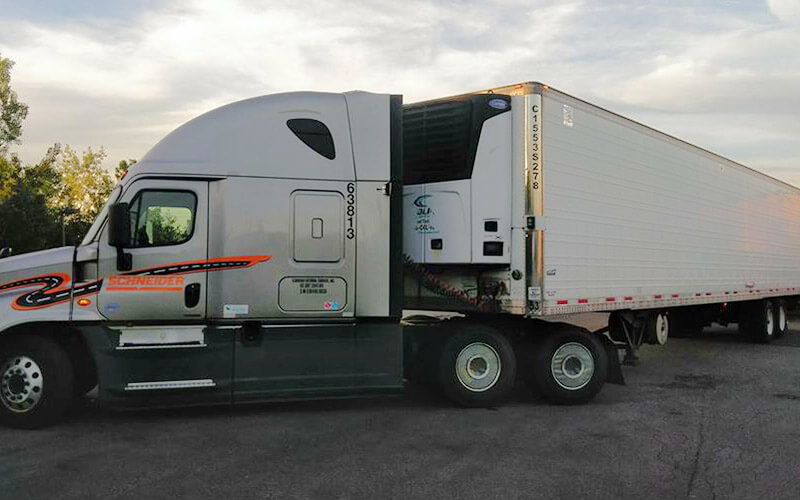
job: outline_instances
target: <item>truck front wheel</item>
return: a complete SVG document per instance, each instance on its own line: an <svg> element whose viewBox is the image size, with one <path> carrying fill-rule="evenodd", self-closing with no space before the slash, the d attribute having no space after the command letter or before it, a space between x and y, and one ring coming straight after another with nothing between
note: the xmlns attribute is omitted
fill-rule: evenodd
<svg viewBox="0 0 800 500"><path fill-rule="evenodd" d="M566 405L586 403L597 395L606 381L608 366L608 358L601 341L592 334L576 329L559 329L546 337L531 351L531 381L539 393L552 403Z"/></svg>
<svg viewBox="0 0 800 500"><path fill-rule="evenodd" d="M67 353L54 340L44 337L31 335L12 338L0 344L0 423L11 427L30 429L44 427L57 421L68 409L73 397L73 370Z"/></svg>
<svg viewBox="0 0 800 500"><path fill-rule="evenodd" d="M494 407L505 399L513 387L516 375L516 358L510 342L502 335L488 328L480 327L467 327L447 340L442 350L439 360L439 382L444 393L452 401L461 406L468 407Z"/></svg>

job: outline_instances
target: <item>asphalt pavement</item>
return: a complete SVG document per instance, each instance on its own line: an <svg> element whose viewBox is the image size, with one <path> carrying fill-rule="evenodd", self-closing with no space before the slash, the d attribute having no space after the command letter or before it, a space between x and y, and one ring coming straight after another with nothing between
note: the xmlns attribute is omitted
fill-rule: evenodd
<svg viewBox="0 0 800 500"><path fill-rule="evenodd" d="M520 385L508 405L494 409L455 409L439 396L423 389L410 389L400 398L270 404L239 408L204 408L116 413L85 402L64 424L37 432L0 429L0 498L325 498L719 498L800 498L800 320L784 339L770 345L754 345L737 336L733 329L713 328L697 339L671 339L666 347L643 347L639 366L624 368L627 386L607 385L593 403L572 408L547 405Z"/></svg>

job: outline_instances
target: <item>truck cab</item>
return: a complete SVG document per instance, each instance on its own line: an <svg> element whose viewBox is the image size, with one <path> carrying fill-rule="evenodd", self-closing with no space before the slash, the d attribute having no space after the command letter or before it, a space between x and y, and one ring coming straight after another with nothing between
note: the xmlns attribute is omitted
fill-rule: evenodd
<svg viewBox="0 0 800 500"><path fill-rule="evenodd" d="M108 203L78 248L67 247L0 260L0 338L3 422L32 427L48 422L62 410L70 396L97 386L99 400L125 406L239 402L329 395L342 396L394 390L402 386L402 331L400 325L402 284L401 227L396 222L401 216L401 97L357 92L338 94L298 92L249 99L216 109L184 124L153 147L112 192Z"/></svg>

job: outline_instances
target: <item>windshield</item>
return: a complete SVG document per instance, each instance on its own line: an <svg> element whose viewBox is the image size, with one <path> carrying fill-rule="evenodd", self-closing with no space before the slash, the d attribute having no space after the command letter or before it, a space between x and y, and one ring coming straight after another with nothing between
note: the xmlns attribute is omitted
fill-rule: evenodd
<svg viewBox="0 0 800 500"><path fill-rule="evenodd" d="M96 236L106 219L109 205L118 199L122 190L122 185L117 185L109 196L108 200L100 212L81 243L81 245L86 245L94 241Z"/></svg>

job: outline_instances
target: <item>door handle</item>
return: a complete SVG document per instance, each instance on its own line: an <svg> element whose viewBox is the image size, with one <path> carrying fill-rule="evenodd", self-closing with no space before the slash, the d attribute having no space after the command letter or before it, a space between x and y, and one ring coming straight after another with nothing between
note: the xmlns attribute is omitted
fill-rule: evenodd
<svg viewBox="0 0 800 500"><path fill-rule="evenodd" d="M184 294L185 302L185 306L188 308L193 308L197 306L199 302L200 298L200 283L193 283L186 286Z"/></svg>

